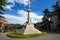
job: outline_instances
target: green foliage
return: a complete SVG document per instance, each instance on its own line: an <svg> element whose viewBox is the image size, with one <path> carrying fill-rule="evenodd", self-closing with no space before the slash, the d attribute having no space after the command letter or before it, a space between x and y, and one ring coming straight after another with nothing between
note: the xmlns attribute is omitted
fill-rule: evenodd
<svg viewBox="0 0 60 40"><path fill-rule="evenodd" d="M52 6L53 10L52 8L53 11L48 11L50 10L46 9L42 12L44 12L44 17L42 18L44 26L43 24L41 28L47 30L51 30L51 25L49 24L54 24L54 21L52 21L53 19L51 19L52 17L53 18L54 15L58 16L57 17L57 21L56 19L57 22L55 27L57 28L55 29L59 31L60 27L60 26L58 26L60 23L60 1L57 1L55 5ZM49 17L50 19L49 21ZM54 29L53 28L53 30L54 30ZM55 30L55 32L56 32L56 31Z"/></svg>
<svg viewBox="0 0 60 40"><path fill-rule="evenodd" d="M30 38L34 37L43 36L47 34L46 32L42 32L40 35L40 33L34 34L21 34L13 32L12 32L7 35L8 37L17 38Z"/></svg>
<svg viewBox="0 0 60 40"><path fill-rule="evenodd" d="M60 12L60 2L59 4L60 1L58 1L55 3L57 4L52 6L54 11L56 12Z"/></svg>
<svg viewBox="0 0 60 40"><path fill-rule="evenodd" d="M50 12L47 8L42 12L44 13L44 17L42 19L44 23L48 21L49 21L50 13Z"/></svg>
<svg viewBox="0 0 60 40"><path fill-rule="evenodd" d="M4 10L5 9L1 6L6 6L7 2L6 4L6 0L0 0L0 8L3 12Z"/></svg>
<svg viewBox="0 0 60 40"><path fill-rule="evenodd" d="M5 14L3 12L6 10L2 7L5 6L6 6L7 2L6 4L6 0L0 0L0 14L1 14ZM4 18L3 19L5 18L1 15L0 16L0 18Z"/></svg>
<svg viewBox="0 0 60 40"><path fill-rule="evenodd" d="M7 32L12 31L15 29L19 29L22 28L22 25L18 24L7 24L5 31Z"/></svg>

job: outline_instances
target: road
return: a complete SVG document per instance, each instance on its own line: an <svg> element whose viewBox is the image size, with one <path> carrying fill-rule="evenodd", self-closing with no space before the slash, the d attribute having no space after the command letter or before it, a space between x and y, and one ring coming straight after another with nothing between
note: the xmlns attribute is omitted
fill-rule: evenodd
<svg viewBox="0 0 60 40"><path fill-rule="evenodd" d="M55 34L49 33L51 34L48 33L47 35L38 37L32 38L22 38L24 39L20 38L12 38L5 36L8 34L6 33L0 33L0 40L60 40L60 34Z"/></svg>

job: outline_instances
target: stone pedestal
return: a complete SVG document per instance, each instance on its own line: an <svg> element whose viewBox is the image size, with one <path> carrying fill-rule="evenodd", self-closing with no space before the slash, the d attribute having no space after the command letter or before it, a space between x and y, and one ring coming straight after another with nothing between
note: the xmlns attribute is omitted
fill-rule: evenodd
<svg viewBox="0 0 60 40"><path fill-rule="evenodd" d="M23 34L34 34L41 33L41 31L40 31L35 28L34 29L34 24L27 24Z"/></svg>
<svg viewBox="0 0 60 40"><path fill-rule="evenodd" d="M28 24L27 23L26 28L21 29L17 31L18 33L23 34L34 34L41 33L41 31L37 30L34 26L34 24Z"/></svg>

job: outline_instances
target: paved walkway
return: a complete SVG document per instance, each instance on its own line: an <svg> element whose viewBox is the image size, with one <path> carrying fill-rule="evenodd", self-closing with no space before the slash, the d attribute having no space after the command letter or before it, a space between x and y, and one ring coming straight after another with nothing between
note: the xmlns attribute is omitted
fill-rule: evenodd
<svg viewBox="0 0 60 40"><path fill-rule="evenodd" d="M0 40L60 40L60 34L52 34L52 33L45 35L47 36L42 36L34 38L28 38L24 39L18 38L11 38L6 36L7 33L0 33Z"/></svg>

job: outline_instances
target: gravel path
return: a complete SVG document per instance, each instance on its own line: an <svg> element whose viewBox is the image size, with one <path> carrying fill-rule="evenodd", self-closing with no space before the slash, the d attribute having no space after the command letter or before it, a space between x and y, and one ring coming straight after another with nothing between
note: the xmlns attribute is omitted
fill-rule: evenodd
<svg viewBox="0 0 60 40"><path fill-rule="evenodd" d="M60 34L53 34L51 33L44 36L42 36L34 38L28 38L24 39L18 38L11 38L6 36L7 33L0 33L0 40L60 40Z"/></svg>

